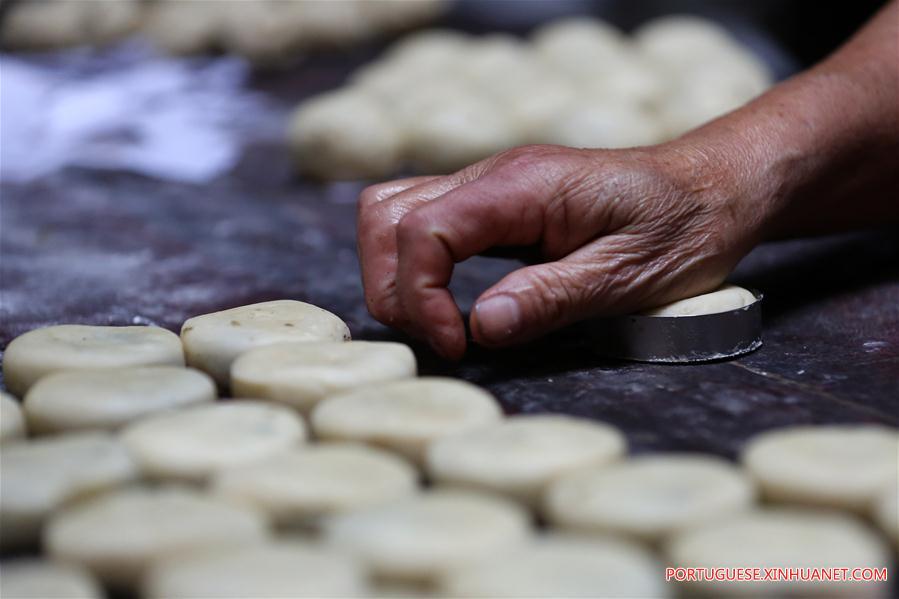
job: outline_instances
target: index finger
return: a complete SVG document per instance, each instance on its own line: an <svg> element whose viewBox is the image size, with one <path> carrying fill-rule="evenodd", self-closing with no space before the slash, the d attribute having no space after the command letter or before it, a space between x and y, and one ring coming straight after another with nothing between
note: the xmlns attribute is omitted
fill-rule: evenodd
<svg viewBox="0 0 899 599"><path fill-rule="evenodd" d="M401 307L416 328L431 344L438 353L453 359L461 358L465 350L465 331L461 315L447 287L452 275L454 264L496 246L529 245L537 243L543 235L545 189L523 177L509 176L501 170L455 188L435 200L418 207L403 217L397 228L398 251L396 293Z"/></svg>

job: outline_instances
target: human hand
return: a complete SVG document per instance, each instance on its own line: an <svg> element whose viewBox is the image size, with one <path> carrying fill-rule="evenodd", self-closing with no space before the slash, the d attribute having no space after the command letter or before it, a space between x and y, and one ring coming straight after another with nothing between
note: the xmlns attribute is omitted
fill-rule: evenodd
<svg viewBox="0 0 899 599"><path fill-rule="evenodd" d="M455 360L465 354L466 340L462 317L447 287L455 263L499 246L532 246L546 262L517 269L484 292L477 300L471 313L471 329L475 342L492 348L520 343L588 317L626 313L711 290L719 285L737 262L759 239L765 219L745 191L747 186L736 179L739 169L717 167L728 161L676 144L624 150L581 150L557 146L525 146L500 153L449 176L412 178L371 186L361 194L358 216L358 244L368 310L380 321L427 340L438 353Z"/></svg>

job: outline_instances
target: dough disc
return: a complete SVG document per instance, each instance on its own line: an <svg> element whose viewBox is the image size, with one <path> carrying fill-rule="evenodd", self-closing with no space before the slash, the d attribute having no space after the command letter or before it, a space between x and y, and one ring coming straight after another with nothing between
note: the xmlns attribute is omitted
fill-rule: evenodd
<svg viewBox="0 0 899 599"><path fill-rule="evenodd" d="M30 389L25 399L24 408L31 429L38 434L54 433L68 430L101 429L114 430L132 421L156 412L212 401L216 398L215 384L208 376L197 370L176 367L160 366L114 369L67 371L55 373L43 378Z"/></svg>
<svg viewBox="0 0 899 599"><path fill-rule="evenodd" d="M150 599L250 597L267 598L325 597L344 598L366 596L366 583L363 568L354 558L333 549L294 542L283 541L269 544L200 553L195 555L163 560L152 567L146 579L142 596Z"/></svg>
<svg viewBox="0 0 899 599"><path fill-rule="evenodd" d="M47 550L55 558L84 566L107 584L116 588L135 588L141 576L153 560L185 554L191 551L239 547L260 542L267 537L267 526L263 517L251 509L233 505L183 489L165 488L161 489L132 489L104 495L91 501L80 503L55 515L45 532L44 543Z"/></svg>
<svg viewBox="0 0 899 599"><path fill-rule="evenodd" d="M749 508L754 498L753 486L737 469L722 459L709 456L675 454L639 457L605 467L586 469L564 476L551 485L546 497L546 515L552 523L573 530L622 534L646 541L657 541L669 535Z"/></svg>
<svg viewBox="0 0 899 599"><path fill-rule="evenodd" d="M181 336L188 365L195 367L208 373L224 388L229 382L231 364L240 355L254 348L281 342L332 341L349 341L350 333L345 323L332 313L311 304L290 300L279 300L238 307L188 319L181 328Z"/></svg>
<svg viewBox="0 0 899 599"><path fill-rule="evenodd" d="M20 559L9 562L4 562L0 571L0 596L9 599L101 599L103 594L98 584L88 572L77 566L36 559Z"/></svg>
<svg viewBox="0 0 899 599"><path fill-rule="evenodd" d="M642 312L641 314L648 316L673 317L712 314L730 311L745 307L758 300L749 290L733 285L725 285L714 291L680 300Z"/></svg>
<svg viewBox="0 0 899 599"><path fill-rule="evenodd" d="M317 97L300 105L291 117L289 133L294 160L299 171L315 177L337 179L352 179L385 177L397 171L402 164L405 140L403 134L393 121L388 110L366 91L351 88Z"/></svg>
<svg viewBox="0 0 899 599"><path fill-rule="evenodd" d="M55 437L24 443L15 443L3 448L0 472L0 537L4 549L27 547L38 540L44 520L65 503L129 481L137 477L137 470L122 444L106 433L83 433Z"/></svg>
<svg viewBox="0 0 899 599"><path fill-rule="evenodd" d="M867 512L874 498L888 485L897 486L899 473L899 434L893 429L876 426L818 426L788 428L764 433L751 440L742 452L742 462L758 483L765 497L773 501L805 504Z"/></svg>
<svg viewBox="0 0 899 599"><path fill-rule="evenodd" d="M873 515L875 520L892 541L899 547L899 485L891 485L876 498L873 508Z"/></svg>
<svg viewBox="0 0 899 599"><path fill-rule="evenodd" d="M20 404L14 397L4 392L0 391L0 443L17 440L25 437L26 431L25 422Z"/></svg>
<svg viewBox="0 0 899 599"><path fill-rule="evenodd" d="M427 582L452 569L481 560L523 542L528 537L529 516L516 505L492 496L454 491L439 490L397 502L335 517L325 524L325 534L328 541L356 553L380 576L391 579Z"/></svg>
<svg viewBox="0 0 899 599"><path fill-rule="evenodd" d="M341 513L395 500L411 494L417 489L417 474L407 462L392 454L361 445L343 444L320 444L314 446L281 454L246 466L227 469L216 475L212 485L214 492L226 498L252 505L268 514L271 519L281 525L302 525L326 515Z"/></svg>
<svg viewBox="0 0 899 599"><path fill-rule="evenodd" d="M306 436L304 422L292 411L283 407L256 401L227 401L160 414L129 425L122 434L122 440L146 475L155 478L182 481L202 481L219 469L250 463L287 450L303 442Z"/></svg>
<svg viewBox="0 0 899 599"><path fill-rule="evenodd" d="M666 548L668 562L672 567L789 568L881 568L891 563L891 557L883 542L865 526L855 519L844 514L784 509L751 512L689 531L673 538ZM719 597L726 596L770 597L791 596L839 596L857 598L887 596L886 583L816 581L802 582L742 581L689 582L686 591L689 596L701 593Z"/></svg>
<svg viewBox="0 0 899 599"><path fill-rule="evenodd" d="M621 433L610 426L589 420L559 415L528 415L513 417L480 429L439 439L430 445L427 455L427 473L437 483L503 493L533 506L538 506L543 491L549 483L559 475L576 468L591 465L601 465L619 458L626 450L626 441Z"/></svg>
<svg viewBox="0 0 899 599"><path fill-rule="evenodd" d="M552 534L511 551L491 556L485 560L451 573L443 578L440 586L446 597L463 598L500 598L551 597L555 598L638 597L664 598L672 595L665 585L661 566L650 553L634 544L611 538L591 538Z"/></svg>
<svg viewBox="0 0 899 599"><path fill-rule="evenodd" d="M359 441L385 447L406 456L415 463L422 463L427 442L448 435L467 431L500 420L501 411L495 399L486 391L463 381L433 377L415 379L370 385L347 393L331 397L319 404L312 414L312 425L316 436L323 439Z"/></svg>
<svg viewBox="0 0 899 599"><path fill-rule="evenodd" d="M89 369L158 365L184 366L184 356L180 340L170 331L158 327L136 326L121 326L58 325L30 331L16 338L7 346L3 358L3 372L5 385L15 396L24 397L29 388L41 377L60 370Z"/></svg>
<svg viewBox="0 0 899 599"><path fill-rule="evenodd" d="M231 389L234 396L270 399L293 406L307 414L324 397L372 383L387 381L416 376L416 359L408 346L399 343L352 341L347 342L298 343L278 344L254 349L239 357L231 367Z"/></svg>

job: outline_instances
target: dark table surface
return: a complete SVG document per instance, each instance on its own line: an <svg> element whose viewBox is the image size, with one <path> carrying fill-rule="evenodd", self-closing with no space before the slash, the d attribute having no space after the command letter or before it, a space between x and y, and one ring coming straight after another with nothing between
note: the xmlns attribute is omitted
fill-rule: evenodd
<svg viewBox="0 0 899 599"><path fill-rule="evenodd" d="M362 183L320 185L294 179L285 146L272 141L250 144L234 169L206 184L178 183L129 173L69 168L26 183L0 182L0 348L27 329L59 323L154 324L178 331L185 318L206 312L270 299L293 298L317 304L345 318L355 339L406 339L375 322L365 311L355 250L355 202ZM599 358L576 327L519 349L492 352L473 347L461 363L447 363L414 342L422 373L460 377L491 389L509 412L561 412L605 420L625 430L635 450L688 450L733 456L745 439L759 431L778 426L840 422L899 423L899 229L767 244L756 249L739 265L731 281L763 291L764 347L736 360L689 366L628 363ZM333 86L372 53L309 61L292 71L254 76L250 84L283 110L305 95ZM476 258L457 267L452 288L464 311L480 293L517 264L499 259Z"/></svg>

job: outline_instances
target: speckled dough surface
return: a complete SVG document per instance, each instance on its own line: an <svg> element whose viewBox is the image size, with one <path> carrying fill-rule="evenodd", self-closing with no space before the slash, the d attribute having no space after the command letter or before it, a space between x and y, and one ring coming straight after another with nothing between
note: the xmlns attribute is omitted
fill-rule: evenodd
<svg viewBox="0 0 899 599"><path fill-rule="evenodd" d="M306 437L305 424L291 409L261 402L231 400L160 414L131 424L122 433L122 441L134 457L144 474L153 478L180 481L201 481L222 468L251 463L287 450L302 443Z"/></svg>
<svg viewBox="0 0 899 599"><path fill-rule="evenodd" d="M899 485L889 485L876 497L872 506L873 514L874 519L886 535L891 538L896 547L899 548Z"/></svg>
<svg viewBox="0 0 899 599"><path fill-rule="evenodd" d="M663 599L672 595L663 578L662 567L651 553L637 545L619 539L580 537L550 533L546 536L506 552L501 552L470 566L460 568L444 577L440 586L444 596L458 598L509 598L536 597L571 598L620 597L649 597Z"/></svg>
<svg viewBox="0 0 899 599"><path fill-rule="evenodd" d="M345 323L332 313L311 304L290 300L278 300L238 307L194 317L185 321L181 329L181 336L188 365L195 367L208 373L224 388L229 384L231 363L241 354L251 349L280 342L305 341L344 341L350 339L350 333Z"/></svg>
<svg viewBox="0 0 899 599"><path fill-rule="evenodd" d="M661 454L640 456L603 467L585 469L563 476L550 486L545 498L545 514L553 524L578 532L595 532L624 535L643 541L658 542L674 533L727 517L750 508L755 498L754 486L740 471L728 462L717 457L685 454Z"/></svg>
<svg viewBox="0 0 899 599"><path fill-rule="evenodd" d="M492 496L454 491L435 491L404 500L335 517L325 524L325 537L329 542L358 554L378 575L389 579L431 582L448 571L486 558L524 542L529 534L529 516L513 503Z"/></svg>
<svg viewBox="0 0 899 599"><path fill-rule="evenodd" d="M295 542L282 541L246 547L238 547L214 550L191 556L163 559L152 568L144 580L142 596L152 599L231 597L286 598L293 597L348 598L368 596L365 572L361 564L350 556L333 548Z"/></svg>
<svg viewBox="0 0 899 599"><path fill-rule="evenodd" d="M533 507L539 506L545 487L558 476L576 468L609 463L621 457L626 452L626 441L620 431L598 422L558 415L521 415L469 432L438 439L429 446L427 454L427 471L431 479L440 485L458 486L502 493L520 500Z"/></svg>
<svg viewBox="0 0 899 599"><path fill-rule="evenodd" d="M742 462L758 483L765 497L772 501L855 510L859 513L866 513L883 488L899 486L899 432L893 429L877 426L788 427L769 432L750 440L742 454Z"/></svg>
<svg viewBox="0 0 899 599"><path fill-rule="evenodd" d="M233 505L186 489L163 488L159 489L131 489L104 495L88 502L82 502L55 515L44 534L44 544L48 553L54 558L85 566L106 584L123 589L135 589L142 575L154 560L198 549L215 549L230 545L251 545L262 541L267 535L267 526L264 517L251 509Z"/></svg>
<svg viewBox="0 0 899 599"><path fill-rule="evenodd" d="M330 440L361 441L385 447L406 456L415 463L423 463L427 443L441 437L471 430L500 419L502 414L498 402L486 391L463 381L443 378L424 377L414 379L370 385L360 389L331 397L320 404L312 414L312 427L317 437Z"/></svg>
<svg viewBox="0 0 899 599"><path fill-rule="evenodd" d="M70 430L95 429L114 430L130 422L157 412L213 401L216 397L215 384L206 374L193 369L159 366L58 372L44 377L31 388L25 398L24 407L29 426L37 434L47 434Z"/></svg>
<svg viewBox="0 0 899 599"><path fill-rule="evenodd" d="M77 325L54 326L32 330L12 340L6 348L3 358L3 372L5 385L15 396L24 397L29 388L43 376L61 370L107 368L150 365L163 365L184 366L184 355L179 338L169 331L158 327L130 326L117 327Z"/></svg>
<svg viewBox="0 0 899 599"><path fill-rule="evenodd" d="M348 342L328 342L277 344L251 350L238 358L231 367L231 388L233 396L270 399L295 407L304 413L309 413L315 405L327 396L369 384L411 377L416 375L416 359L410 348L400 343L352 341Z"/></svg>
<svg viewBox="0 0 899 599"><path fill-rule="evenodd" d="M675 567L785 568L885 568L892 559L885 542L860 520L843 514L791 509L773 509L746 513L686 532L672 539L666 549L667 563ZM740 596L744 597L775 596L782 594L855 598L888 596L888 583L869 583L853 581L817 581L799 582L755 581L749 582L706 581L686 584L684 591L689 594L703 593L712 596Z"/></svg>
<svg viewBox="0 0 899 599"><path fill-rule="evenodd" d="M275 522L282 525L315 525L321 517L355 510L400 499L417 491L418 474L405 460L387 452L362 445L336 444L320 444L279 454L245 466L225 469L212 480L212 491L223 497L257 507L266 513Z"/></svg>
<svg viewBox="0 0 899 599"><path fill-rule="evenodd" d="M3 448L0 472L0 538L4 549L26 548L36 543L45 520L52 512L68 502L137 479L138 471L122 444L110 435L103 433L80 433L53 437L24 443L15 443Z"/></svg>
<svg viewBox="0 0 899 599"><path fill-rule="evenodd" d="M86 569L69 564L60 563L39 559L30 558L5 561L0 568L0 596L9 599L100 599L104 594L99 585Z"/></svg>
<svg viewBox="0 0 899 599"><path fill-rule="evenodd" d="M0 443L18 440L24 437L26 433L25 421L20 404L14 397L4 392L0 391Z"/></svg>

